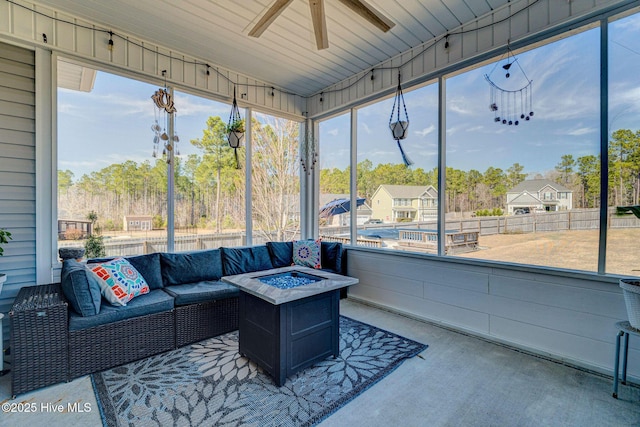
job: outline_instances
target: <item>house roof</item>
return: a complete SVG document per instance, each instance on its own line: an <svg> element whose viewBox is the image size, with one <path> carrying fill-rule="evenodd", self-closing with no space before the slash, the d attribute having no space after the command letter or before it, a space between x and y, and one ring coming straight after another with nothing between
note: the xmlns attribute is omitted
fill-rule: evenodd
<svg viewBox="0 0 640 427"><path fill-rule="evenodd" d="M509 202L510 206L511 205L530 206L536 204L536 205L542 203L538 198L527 192L523 192Z"/></svg>
<svg viewBox="0 0 640 427"><path fill-rule="evenodd" d="M520 192L538 193L542 189L547 186L554 188L557 192L571 192L573 191L564 186L560 184L550 180L544 179L533 179L531 180L526 180L518 184L511 189L506 192L509 193L522 193Z"/></svg>
<svg viewBox="0 0 640 427"><path fill-rule="evenodd" d="M434 187L430 186L419 186L397 185L389 185L383 184L378 188L374 194L382 190L386 191L392 198L400 198L413 199L420 198L425 192L429 192Z"/></svg>

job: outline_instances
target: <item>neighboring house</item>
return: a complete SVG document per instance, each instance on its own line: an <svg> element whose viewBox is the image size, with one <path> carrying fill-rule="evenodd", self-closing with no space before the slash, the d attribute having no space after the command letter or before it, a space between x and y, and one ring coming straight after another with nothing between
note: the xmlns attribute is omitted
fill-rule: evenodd
<svg viewBox="0 0 640 427"><path fill-rule="evenodd" d="M58 222L58 240L72 240L85 239L92 234L92 225L91 221L85 220L59 219Z"/></svg>
<svg viewBox="0 0 640 427"><path fill-rule="evenodd" d="M144 230L149 231L153 229L153 217L150 215L124 215L123 227L124 231L139 231Z"/></svg>
<svg viewBox="0 0 640 427"><path fill-rule="evenodd" d="M525 180L511 189L506 193L507 201L507 213L512 214L520 209L526 213L536 210L553 211L568 210L572 210L572 191L564 186L555 182L545 179L534 179L532 180Z"/></svg>
<svg viewBox="0 0 640 427"><path fill-rule="evenodd" d="M423 221L437 218L437 201L438 193L436 189L432 186L380 185L371 198L371 203L372 217L381 219L386 222L409 221Z"/></svg>

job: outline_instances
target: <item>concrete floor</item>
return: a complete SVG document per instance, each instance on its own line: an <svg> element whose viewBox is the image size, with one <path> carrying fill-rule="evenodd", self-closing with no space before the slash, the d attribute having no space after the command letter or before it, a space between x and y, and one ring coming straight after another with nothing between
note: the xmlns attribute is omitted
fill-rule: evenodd
<svg viewBox="0 0 640 427"><path fill-rule="evenodd" d="M640 388L620 384L618 400L611 398L612 379L569 367L466 335L347 300L342 300L340 313L429 345L419 356L406 361L395 371L322 422L321 427L346 426L519 426L580 426L640 426ZM10 400L10 375L0 377L0 402L13 404L23 413L0 411L0 426L54 427L59 426L100 426L101 422L90 379L86 377L18 396L15 400ZM77 403L85 412L69 412L66 405ZM63 413L54 412L60 404L66 409Z"/></svg>

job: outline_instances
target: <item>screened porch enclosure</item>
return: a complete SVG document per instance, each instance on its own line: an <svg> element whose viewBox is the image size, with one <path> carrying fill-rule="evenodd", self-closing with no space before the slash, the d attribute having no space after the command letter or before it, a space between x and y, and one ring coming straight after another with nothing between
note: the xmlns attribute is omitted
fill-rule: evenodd
<svg viewBox="0 0 640 427"><path fill-rule="evenodd" d="M13 233L0 258L0 273L8 274L0 298L0 313L7 315L20 288L60 281L59 247L84 245L91 234L100 237L109 256L205 249L314 238L345 243L348 275L360 279L347 296L353 304L364 304L513 347L609 377L612 372L617 321L628 319L619 279L640 276L640 220L631 214L619 214L616 207L640 204L640 127L638 101L640 55L633 45L640 35L640 5L637 1L539 0L468 2L370 1L397 23L388 33L378 33L355 15L327 0L329 48L316 50L306 2L297 1L258 39L246 34L268 6L254 0L241 7L232 1L130 6L127 1L89 4L73 0L2 1L0 8L0 112L0 227ZM226 138L234 92L246 129L240 149L232 150ZM172 141L179 134L181 154L154 152L152 126L156 121ZM173 94L177 115L156 115L150 96L160 87ZM640 343L630 340L628 375L633 384L640 380ZM411 120L405 140L394 140L389 125L405 108ZM344 199L357 209L323 216L320 208L333 199ZM2 325L6 350L11 332L6 316ZM174 16L161 32L150 24ZM508 94L492 93L487 77ZM399 85L403 92L403 109L395 102Z"/></svg>

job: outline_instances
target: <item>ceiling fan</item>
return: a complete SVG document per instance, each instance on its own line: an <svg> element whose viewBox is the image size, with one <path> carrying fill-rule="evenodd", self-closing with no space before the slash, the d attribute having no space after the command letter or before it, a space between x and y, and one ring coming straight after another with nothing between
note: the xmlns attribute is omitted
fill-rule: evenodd
<svg viewBox="0 0 640 427"><path fill-rule="evenodd" d="M375 26L384 32L389 31L395 24L388 18L371 6L362 0L338 0L342 3ZM329 47L328 40L325 15L324 10L324 0L309 0L309 4L316 42L318 51ZM265 31L293 0L276 0L259 21L249 32L249 36L258 37Z"/></svg>

